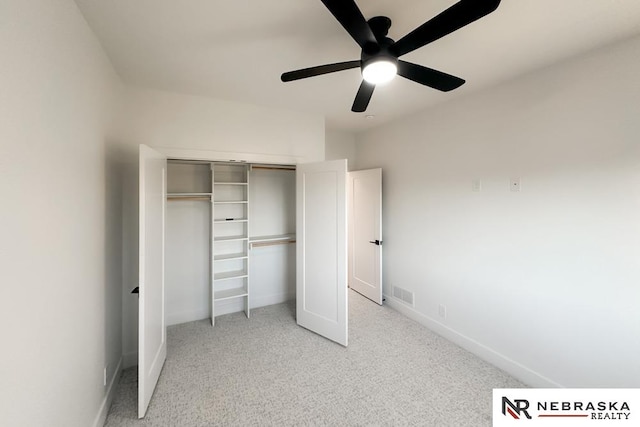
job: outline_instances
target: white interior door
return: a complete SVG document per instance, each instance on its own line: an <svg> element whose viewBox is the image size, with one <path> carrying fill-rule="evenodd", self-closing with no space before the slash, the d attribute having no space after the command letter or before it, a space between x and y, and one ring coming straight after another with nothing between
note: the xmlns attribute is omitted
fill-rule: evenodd
<svg viewBox="0 0 640 427"><path fill-rule="evenodd" d="M297 251L296 277L297 324L347 347L348 337L347 249L346 234L347 230L346 193L347 160L335 160L321 163L302 164L297 166L296 181L297 224L296 229Z"/></svg>
<svg viewBox="0 0 640 427"><path fill-rule="evenodd" d="M382 301L382 232L381 228L382 208L382 169L374 169L350 172L348 179L349 184L348 190L349 240L348 248L349 252L348 270L349 284L352 289L381 305Z"/></svg>
<svg viewBox="0 0 640 427"><path fill-rule="evenodd" d="M139 326L138 417L144 417L166 357L166 337L164 289L164 234L166 191L166 156L146 146L140 145L139 181Z"/></svg>

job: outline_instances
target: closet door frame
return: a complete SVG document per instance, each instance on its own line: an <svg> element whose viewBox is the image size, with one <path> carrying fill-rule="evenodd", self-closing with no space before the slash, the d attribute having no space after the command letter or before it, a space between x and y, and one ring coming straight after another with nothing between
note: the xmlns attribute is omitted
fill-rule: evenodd
<svg viewBox="0 0 640 427"><path fill-rule="evenodd" d="M236 164L240 165L245 164L256 164L282 166L283 165L296 165L302 163L303 159L299 157L262 154L245 153L223 152L205 150L179 149L163 147L154 147L154 149L166 156L170 160L179 160L201 162ZM214 196L211 197L211 245L210 273L211 281L210 285L211 289L211 325L215 325L214 268L213 251L214 229ZM249 316L249 299L247 296L245 303L245 313ZM214 183L213 170L212 171L212 186L211 191L213 192ZM249 241L247 238L247 254L249 251ZM250 267L247 262L247 269Z"/></svg>
<svg viewBox="0 0 640 427"><path fill-rule="evenodd" d="M223 152L203 150L180 149L159 147L153 148L173 160L185 160L215 162L244 163L254 163L280 165L296 165L303 162L304 159L299 157L261 154L245 153Z"/></svg>

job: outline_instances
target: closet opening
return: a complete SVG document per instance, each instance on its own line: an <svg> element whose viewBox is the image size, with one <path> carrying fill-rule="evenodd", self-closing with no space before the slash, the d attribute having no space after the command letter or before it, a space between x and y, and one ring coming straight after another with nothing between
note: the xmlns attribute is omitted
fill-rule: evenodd
<svg viewBox="0 0 640 427"><path fill-rule="evenodd" d="M296 198L295 166L236 162L211 162L168 159L167 164L167 196L165 226L165 315L167 326L210 318L213 326L216 316L242 311L249 317L252 308L281 303L295 298L296 286Z"/></svg>

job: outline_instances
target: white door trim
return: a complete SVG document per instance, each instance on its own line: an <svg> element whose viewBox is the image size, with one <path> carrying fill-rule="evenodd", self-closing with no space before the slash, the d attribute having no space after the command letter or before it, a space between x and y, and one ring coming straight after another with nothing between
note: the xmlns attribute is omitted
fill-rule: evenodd
<svg viewBox="0 0 640 427"><path fill-rule="evenodd" d="M255 163L291 165L301 163L303 159L299 157L280 155L249 153L216 151L208 150L186 149L180 149L164 147L153 147L158 151L171 159L201 161L224 162Z"/></svg>
<svg viewBox="0 0 640 427"><path fill-rule="evenodd" d="M349 242L348 246L349 252L348 275L350 287L354 290L382 306L382 168L349 172L348 181Z"/></svg>

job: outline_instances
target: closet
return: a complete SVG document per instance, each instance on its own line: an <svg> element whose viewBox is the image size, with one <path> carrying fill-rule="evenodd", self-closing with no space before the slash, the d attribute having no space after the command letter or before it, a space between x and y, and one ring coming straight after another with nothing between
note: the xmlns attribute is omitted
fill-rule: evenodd
<svg viewBox="0 0 640 427"><path fill-rule="evenodd" d="M290 165L272 165L231 162L211 162L176 160L167 160L167 197L165 231L165 287L165 314L167 325L182 323L208 318L215 324L215 316L243 310L249 318L251 308L280 303L295 298L295 167Z"/></svg>
<svg viewBox="0 0 640 427"><path fill-rule="evenodd" d="M218 315L244 310L248 318L252 308L283 302L296 296L296 323L346 347L348 341L347 282L347 163L345 159L313 163L302 163L296 158L256 154L211 152L195 150L154 149L141 144L139 163L139 284L138 359L138 417L144 417L167 355L166 325L207 318L214 320Z"/></svg>

